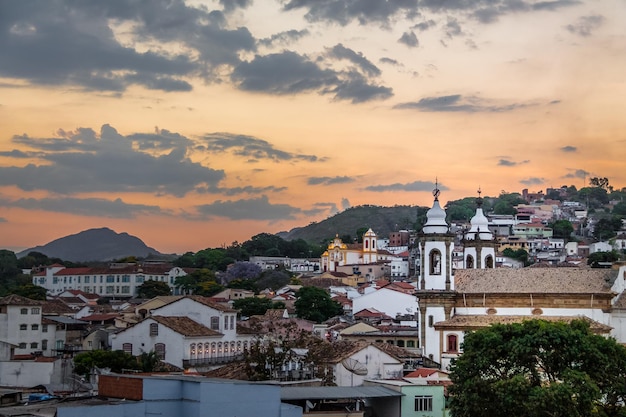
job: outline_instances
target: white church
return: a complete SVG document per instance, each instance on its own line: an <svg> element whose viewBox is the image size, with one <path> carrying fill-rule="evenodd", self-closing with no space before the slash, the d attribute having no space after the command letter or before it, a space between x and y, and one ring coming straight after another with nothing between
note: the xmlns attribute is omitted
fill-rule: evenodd
<svg viewBox="0 0 626 417"><path fill-rule="evenodd" d="M439 203L440 190L435 187L433 204L427 215L427 220L418 239L420 266L416 296L419 310L420 347L424 355L439 363L443 369L449 368L451 360L461 354L461 345L465 332L486 327L494 323L514 323L533 318L559 321L586 320L595 333L613 337L622 343L626 342L626 296L622 297L626 285L625 266L612 270L575 267L532 267L515 269L495 268L496 242L488 227L488 220L482 211L482 200L479 193L476 212L471 221L471 227L463 237L463 269L453 270L452 256L455 237L446 221L446 213Z"/></svg>

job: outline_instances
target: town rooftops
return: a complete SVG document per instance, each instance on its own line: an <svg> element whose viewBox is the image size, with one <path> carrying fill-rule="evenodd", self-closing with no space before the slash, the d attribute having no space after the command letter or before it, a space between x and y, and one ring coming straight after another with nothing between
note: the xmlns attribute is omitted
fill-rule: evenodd
<svg viewBox="0 0 626 417"><path fill-rule="evenodd" d="M455 290L460 293L477 293L481 294L504 293L526 293L536 294L540 293L559 294L611 294L610 284L616 275L616 271L609 270L582 268L497 268L495 269L467 269L457 270L455 276Z"/></svg>
<svg viewBox="0 0 626 417"><path fill-rule="evenodd" d="M222 334L203 325L195 321L188 317L164 316L152 316L146 320L152 319L158 323L163 325L184 336L190 337L211 336L222 336Z"/></svg>
<svg viewBox="0 0 626 417"><path fill-rule="evenodd" d="M25 306L41 306L42 302L21 296L13 294L7 296L0 299L0 305Z"/></svg>

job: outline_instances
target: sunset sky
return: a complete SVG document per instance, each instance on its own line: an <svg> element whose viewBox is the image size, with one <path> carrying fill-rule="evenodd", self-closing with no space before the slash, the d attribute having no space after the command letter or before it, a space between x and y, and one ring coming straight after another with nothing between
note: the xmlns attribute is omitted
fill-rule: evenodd
<svg viewBox="0 0 626 417"><path fill-rule="evenodd" d="M591 176L607 177L617 189L626 186L626 6L625 0L328 0L110 1L0 0L0 247L17 251L91 228L107 227L134 235L161 252L182 253L244 241L261 232L273 233L319 221L354 205L431 205L435 178L440 182L441 202L475 195L479 186L487 196L566 185L585 186Z"/></svg>

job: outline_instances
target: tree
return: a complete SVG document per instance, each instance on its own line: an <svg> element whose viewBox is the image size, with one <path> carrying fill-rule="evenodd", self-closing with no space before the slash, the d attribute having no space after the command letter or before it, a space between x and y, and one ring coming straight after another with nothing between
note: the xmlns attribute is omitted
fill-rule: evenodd
<svg viewBox="0 0 626 417"><path fill-rule="evenodd" d="M562 238L568 240L571 236L574 230L573 226L571 222L567 220L557 220L549 225L553 231L553 236L556 238Z"/></svg>
<svg viewBox="0 0 626 417"><path fill-rule="evenodd" d="M234 301L233 306L235 309L240 310L240 314L243 316L248 317L255 315L263 315L268 309L281 308L277 303L281 303L284 307L284 303L280 302L274 302L270 299L266 298L252 297L245 297L247 298L238 299Z"/></svg>
<svg viewBox="0 0 626 417"><path fill-rule="evenodd" d="M609 185L609 181L608 178L604 177L591 177L589 181L589 185L592 187L596 187L601 188L609 192L613 191L613 187Z"/></svg>
<svg viewBox="0 0 626 417"><path fill-rule="evenodd" d="M140 298L145 298L150 299L159 296L164 296L171 295L171 290L168 284L164 282L152 280L148 280L143 283L137 288L137 296Z"/></svg>
<svg viewBox="0 0 626 417"><path fill-rule="evenodd" d="M624 201L617 203L613 208L612 212L614 215L621 216L626 216L626 202L622 202Z"/></svg>
<svg viewBox="0 0 626 417"><path fill-rule="evenodd" d="M248 262L236 262L228 267L225 274L220 275L223 279L227 283L235 279L250 280L254 280L258 278L261 274L262 270L260 266L254 263Z"/></svg>
<svg viewBox="0 0 626 417"><path fill-rule="evenodd" d="M612 216L608 218L600 218L593 226L593 236L597 239L601 241L606 240L616 236L618 230L620 230L622 223L620 218L616 216Z"/></svg>
<svg viewBox="0 0 626 417"><path fill-rule="evenodd" d="M12 293L18 295L35 300L40 300L45 301L46 299L47 290L43 287L35 285L31 283L28 283L23 285L15 287L11 290Z"/></svg>
<svg viewBox="0 0 626 417"><path fill-rule="evenodd" d="M333 300L327 292L323 289L315 287L302 287L296 294L297 299L294 303L297 317L302 318L320 323L331 317L337 316L342 313L342 308L340 304Z"/></svg>
<svg viewBox="0 0 626 417"><path fill-rule="evenodd" d="M504 256L521 261L526 266L528 266L529 260L528 256L528 252L526 250L519 248L521 249L514 250L510 248L505 248L502 252Z"/></svg>
<svg viewBox="0 0 626 417"><path fill-rule="evenodd" d="M604 262L609 262L611 263L617 261L619 258L619 254L615 250L607 252L595 252L591 254L587 257L587 264L591 266L592 268L596 268L600 267L599 263Z"/></svg>
<svg viewBox="0 0 626 417"><path fill-rule="evenodd" d="M267 270L262 273L260 277L256 280L255 285L257 291L261 291L267 288L274 290L281 288L290 283L290 274L283 270Z"/></svg>
<svg viewBox="0 0 626 417"><path fill-rule="evenodd" d="M512 215L516 214L515 206L526 203L526 201L522 199L520 193L507 193L503 190L500 195L496 201L493 208L494 214L499 214Z"/></svg>
<svg viewBox="0 0 626 417"><path fill-rule="evenodd" d="M114 351L104 350L95 350L91 351L85 352L79 354L74 357L74 373L88 377L94 367L103 368L109 368L113 372L119 373L126 369L136 370L140 369L137 359L131 355L121 350Z"/></svg>
<svg viewBox="0 0 626 417"><path fill-rule="evenodd" d="M484 416L529 417L550 416L554 417L613 416L626 415L623 403L626 398L626 349L613 339L593 334L585 320L575 320L570 323L529 320L522 323L504 325L500 324L466 334L463 344L463 354L452 363L450 375L453 385L449 388L451 413L456 417Z"/></svg>

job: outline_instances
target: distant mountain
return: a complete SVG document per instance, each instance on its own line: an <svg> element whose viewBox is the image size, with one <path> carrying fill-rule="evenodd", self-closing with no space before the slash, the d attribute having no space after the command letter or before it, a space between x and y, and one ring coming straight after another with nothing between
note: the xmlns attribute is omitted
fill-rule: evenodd
<svg viewBox="0 0 626 417"><path fill-rule="evenodd" d="M126 233L118 233L108 228L100 228L96 229L90 229L82 232L57 239L44 245L27 249L17 254L17 258L25 256L32 251L40 252L49 257L55 257L63 260L75 262L100 261L108 261L131 256L143 258L163 255L156 250L147 246L141 239Z"/></svg>
<svg viewBox="0 0 626 417"><path fill-rule="evenodd" d="M387 237L390 232L406 229L413 229L419 216L423 216L428 208L419 206L400 206L388 207L364 205L350 208L320 222L314 222L304 227L295 228L287 232L280 232L276 234L286 240L302 239L311 243L318 243L333 238L337 235L341 236L347 234L355 238L357 229L364 227L371 228L379 237Z"/></svg>

